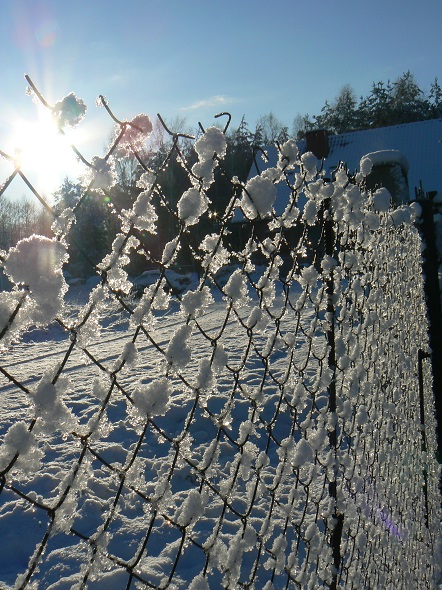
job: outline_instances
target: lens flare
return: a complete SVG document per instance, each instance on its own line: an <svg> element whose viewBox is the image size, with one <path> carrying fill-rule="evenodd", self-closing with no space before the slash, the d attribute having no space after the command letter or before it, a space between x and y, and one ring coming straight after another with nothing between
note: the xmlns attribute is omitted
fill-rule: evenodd
<svg viewBox="0 0 442 590"><path fill-rule="evenodd" d="M55 44L59 35L59 29L58 25L56 21L51 19L47 19L42 21L37 27L35 31L35 35L36 39L40 46L46 48L50 47Z"/></svg>

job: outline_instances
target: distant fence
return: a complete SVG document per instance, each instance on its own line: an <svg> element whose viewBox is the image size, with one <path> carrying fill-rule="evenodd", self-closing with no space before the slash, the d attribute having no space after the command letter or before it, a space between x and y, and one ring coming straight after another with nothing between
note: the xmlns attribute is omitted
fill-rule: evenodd
<svg viewBox="0 0 442 590"><path fill-rule="evenodd" d="M223 130L209 127L194 144L196 160L191 167L180 153L180 134L173 135L171 148L158 172L145 170L131 209L112 209L112 160L119 146L126 145L146 168L136 144L150 129L147 118L122 123L112 114L120 132L107 155L90 163L91 181L71 210L54 213L54 238L30 237L1 255L5 271L15 288L0 294L0 337L5 346L1 357L0 536L2 543L0 581L16 588L230 588L282 589L287 588L434 588L437 579L440 508L433 395L422 272L421 241L412 221L417 210L406 206L391 210L386 192L365 193L363 176L350 177L343 166L332 180L325 180L312 154L299 155L294 141L280 145L277 164L244 183L228 176L222 164L226 146ZM102 196L114 213L117 230L111 251L96 268L97 280L86 301L73 301L62 274L73 222L90 194ZM159 174L175 157L191 182L177 203L169 203ZM167 208L177 232L156 256L148 239L157 232L155 203ZM151 270L143 291L135 296L125 268L136 250ZM221 180L231 188L223 210L214 215L209 190ZM199 274L185 277L175 263L181 248L194 258ZM62 126L82 105L72 100L56 104L54 111ZM14 168L2 191L19 175L25 172ZM280 198L286 199L283 211L275 213Z"/></svg>

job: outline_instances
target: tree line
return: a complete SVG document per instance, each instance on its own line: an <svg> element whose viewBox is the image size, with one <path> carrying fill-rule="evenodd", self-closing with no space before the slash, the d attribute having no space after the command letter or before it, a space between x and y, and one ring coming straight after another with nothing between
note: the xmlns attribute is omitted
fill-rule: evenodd
<svg viewBox="0 0 442 590"><path fill-rule="evenodd" d="M412 73L408 71L392 82L374 82L369 93L358 100L352 87L348 84L344 85L334 100L330 102L327 99L319 115L296 115L293 126L293 135L301 139L307 132L314 129L325 129L330 133L335 134L394 125L438 118L442 118L442 89L436 77L428 90L424 90L419 87Z"/></svg>
<svg viewBox="0 0 442 590"><path fill-rule="evenodd" d="M50 236L51 232L52 217L42 205L24 196L19 199L12 200L7 198L4 194L0 196L0 249L6 249L14 245L20 240L34 234Z"/></svg>

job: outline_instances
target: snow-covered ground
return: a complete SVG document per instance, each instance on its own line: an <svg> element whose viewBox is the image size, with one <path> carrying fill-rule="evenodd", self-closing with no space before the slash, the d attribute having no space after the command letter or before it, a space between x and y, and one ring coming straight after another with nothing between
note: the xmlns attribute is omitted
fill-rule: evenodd
<svg viewBox="0 0 442 590"><path fill-rule="evenodd" d="M216 285L198 290L195 276L179 296L161 289L157 292L154 309L139 322L156 285L148 275L146 295L139 299L100 296L96 279L68 289L63 323L75 322L75 336L55 322L45 329L30 329L0 357L1 427L1 469L12 458L7 446L21 449L21 455L0 489L0 578L3 588L38 588L48 590L146 588L237 588L247 586L267 589L324 587L322 580L330 579L330 523L334 504L328 488L333 475L329 433L334 427L329 409L330 379L325 310L327 303L326 289L313 267L306 268L288 286L278 280L267 282L268 267L258 268L248 277L232 267L221 279L222 293ZM413 520L396 510L396 488L382 478L399 478L398 465L408 465L411 494L420 487L419 462L420 433L407 430L415 420L416 402L410 389L410 423L389 399L398 389L368 403L372 344L382 350L384 329L369 336L374 315L367 310L365 337L353 318L347 345L336 335L342 404L339 410L339 468L348 481L337 488L346 498L342 585L353 579L353 587L367 587L370 579L385 579L385 573L415 546L431 547L433 531L425 528L422 498L418 499ZM370 463L370 444L378 455L384 453L383 436L388 444L393 421L397 440L409 439L409 451L397 446L398 460ZM401 575L402 585L414 570L415 579L431 579L433 574L417 571L412 559ZM401 359L386 340L385 359ZM384 547L385 555L379 568L371 555ZM396 316L384 319L387 332L397 327ZM379 360L377 367L395 374L396 368ZM379 435L375 432L379 410L384 422ZM24 436L35 417L39 417L29 437ZM53 397L49 383L55 380L58 388ZM350 367L364 359L365 370ZM358 443L361 427L368 435ZM401 347L413 344L406 335ZM87 315L86 330L78 326ZM347 280L341 288L350 296Z"/></svg>
<svg viewBox="0 0 442 590"><path fill-rule="evenodd" d="M90 561L90 548L79 536L98 536L108 516L109 553L121 560L133 561L151 526L147 549L134 571L151 583L161 587L172 572L182 534L171 521L185 526L187 518L195 518L195 530L191 524L186 535L194 541L184 552L173 575L173 583L184 588L205 568L205 553L195 543L202 545L220 528L211 560L221 572L223 559L235 560L238 547L233 550L220 541L239 534L247 521L249 559L245 561L252 573L256 552L251 522L259 532L272 510L272 494L263 494L247 468L263 450L273 464L267 468L267 478L277 478L278 444L293 433L293 415L280 393L295 366L307 376L317 372L318 362L311 354L312 339L302 334L309 331L316 311L282 313L288 305L281 290L269 308L280 319L279 343L270 343L275 337L275 324L258 311L256 294L232 311L216 288L206 295L211 299L185 347L173 351L172 339L183 322L182 305L172 296L165 310L158 310L146 336L142 333L136 340L137 351L120 372L108 401L101 405L109 390L109 377L136 332L123 309L110 299L93 336L83 351L75 346L66 358L71 342L70 334L54 323L47 330L31 330L0 358L1 366L22 388L3 375L0 383L2 416L0 437L19 419L29 425L35 414L33 398L44 373L51 375L67 357L59 383L65 380L63 400L74 418L76 436L33 431L40 450L27 455L23 473L18 472L11 489L2 490L0 512L0 576L3 583L12 585L18 574L26 571L30 557L44 539L52 518L46 507L56 507L55 516L60 532L52 532L38 571L31 579L41 580L39 587L53 590L72 587L81 580L80 572ZM163 392L169 401L157 399L157 415L147 429L138 448L145 421L126 399L125 393L136 399L136 391L164 377L165 358L173 355L178 365ZM88 588L125 588L130 574L111 563L111 570ZM66 317L78 315L86 303L91 284L69 288ZM89 450L83 459L84 449L80 434L92 430L90 425L104 406L105 410L89 441L90 449L101 457L98 461ZM203 383L206 362L213 350L212 342L216 342L219 369ZM200 465L215 491L203 486L191 464ZM123 470L133 461L126 473L124 488L118 496L120 477L112 468ZM65 499L63 493L79 464L74 485ZM250 420L254 407L260 407L260 419L254 426ZM286 355L282 338L290 340L292 355ZM213 575L214 588L221 584L220 573ZM17 496L20 492L29 496L37 505ZM248 338L243 326L248 324L254 331ZM290 489L281 485L280 495L288 496ZM223 496L236 504L226 508ZM243 495L258 495L253 503ZM285 520L280 514L271 527ZM200 400L194 395L199 380ZM291 294L293 305L301 293ZM260 563L256 583L264 571ZM240 460L242 475L235 475ZM70 526L79 534L66 534ZM295 531L285 539L297 539ZM322 359L325 350L315 352ZM180 449L178 462L174 451Z"/></svg>

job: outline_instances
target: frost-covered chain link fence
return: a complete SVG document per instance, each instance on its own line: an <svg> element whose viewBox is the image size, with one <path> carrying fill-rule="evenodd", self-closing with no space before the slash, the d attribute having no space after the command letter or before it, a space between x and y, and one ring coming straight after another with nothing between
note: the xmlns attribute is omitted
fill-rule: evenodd
<svg viewBox="0 0 442 590"><path fill-rule="evenodd" d="M421 267L421 240L412 222L417 210L410 207L391 209L387 192L365 193L363 173L350 178L344 167L326 181L312 154L300 155L293 140L279 147L278 164L244 183L227 175L223 164L227 144L222 130L211 127L194 143L195 163L189 164L180 148L181 137L175 134L163 167L154 173L146 168L137 146L150 130L149 118L141 116L129 123L116 120L119 133L107 155L90 163L91 181L74 207L55 214L54 238L30 237L2 254L4 269L15 287L0 294L1 377L0 522L2 587L55 589L68 588L231 588L281 589L286 588L434 588L437 576L438 536L440 519L434 412ZM65 282L63 273L72 226L90 194L106 199L119 227L110 252L96 268L97 279L85 299ZM144 170L132 208L119 210L112 201L112 159L120 147L134 152ZM174 204L160 182L161 174L175 157L188 176L190 186ZM150 283L137 295L125 269L137 249L145 258ZM159 236L159 208L167 208L174 233L156 256L148 237ZM54 109L62 126L81 111L81 102L72 95ZM211 191L218 181L229 188L224 209L211 216ZM187 252L200 272L185 277L177 262ZM275 211L281 186L288 196L282 214Z"/></svg>

